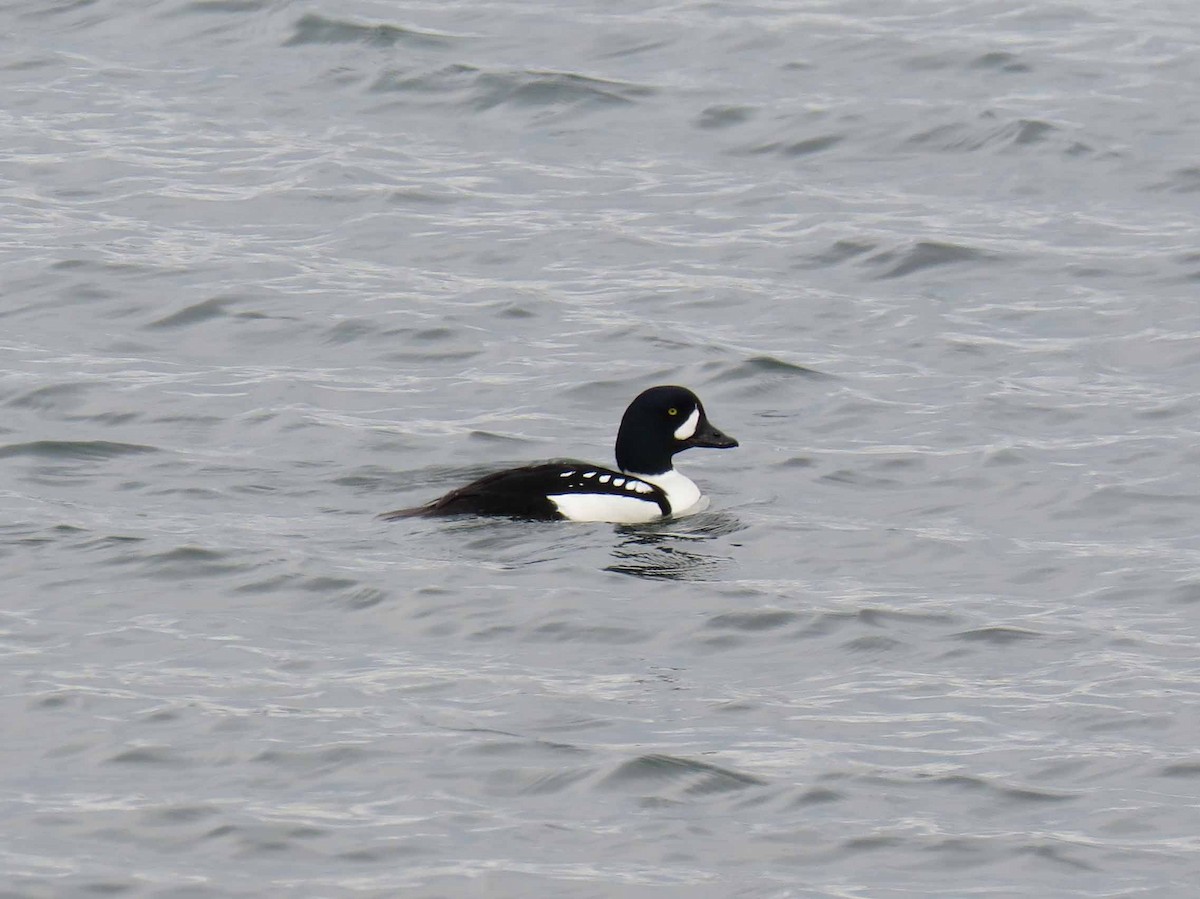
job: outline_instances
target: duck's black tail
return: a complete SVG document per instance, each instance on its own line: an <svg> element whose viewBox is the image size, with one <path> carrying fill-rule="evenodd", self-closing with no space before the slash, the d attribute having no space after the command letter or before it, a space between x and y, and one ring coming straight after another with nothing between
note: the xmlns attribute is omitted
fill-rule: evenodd
<svg viewBox="0 0 1200 899"><path fill-rule="evenodd" d="M393 521L402 519L428 516L436 513L434 508L437 501L420 506L382 513L377 517L382 520L387 521Z"/></svg>

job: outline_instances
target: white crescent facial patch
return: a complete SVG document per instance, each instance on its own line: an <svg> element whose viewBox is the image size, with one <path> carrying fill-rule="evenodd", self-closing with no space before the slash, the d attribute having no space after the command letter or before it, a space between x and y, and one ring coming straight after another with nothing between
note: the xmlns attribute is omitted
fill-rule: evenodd
<svg viewBox="0 0 1200 899"><path fill-rule="evenodd" d="M699 406L692 411L690 416L674 431L674 435L677 440L682 441L689 439L694 435L699 422L700 412Z"/></svg>

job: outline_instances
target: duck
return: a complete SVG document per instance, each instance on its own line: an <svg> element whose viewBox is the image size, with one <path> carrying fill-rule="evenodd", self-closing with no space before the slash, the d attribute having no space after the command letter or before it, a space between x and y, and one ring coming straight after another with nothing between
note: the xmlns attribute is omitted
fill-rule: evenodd
<svg viewBox="0 0 1200 899"><path fill-rule="evenodd" d="M620 423L615 444L616 470L572 459L559 459L493 472L420 506L381 514L383 520L461 515L624 524L642 524L695 513L709 504L696 484L673 467L674 455L694 447L725 449L739 447L739 442L712 425L698 396L686 387L662 384L643 391L627 406Z"/></svg>

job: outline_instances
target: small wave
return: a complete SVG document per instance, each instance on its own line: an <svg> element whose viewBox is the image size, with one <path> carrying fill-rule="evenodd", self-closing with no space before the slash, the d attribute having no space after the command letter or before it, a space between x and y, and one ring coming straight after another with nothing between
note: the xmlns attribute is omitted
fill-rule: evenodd
<svg viewBox="0 0 1200 899"><path fill-rule="evenodd" d="M907 645L903 642L883 635L869 635L851 639L841 645L841 649L847 652L862 653L872 653L888 652L903 648Z"/></svg>
<svg viewBox="0 0 1200 899"><path fill-rule="evenodd" d="M205 831L200 838L204 841L221 840L231 844L239 857L252 858L256 856L274 859L288 853L294 853L305 843L324 835L325 829L308 824L298 825L289 821L279 822L264 819L252 824L221 824Z"/></svg>
<svg viewBox="0 0 1200 899"><path fill-rule="evenodd" d="M1026 118L997 122L995 114L986 114L981 121L946 123L908 137L904 143L927 150L937 150L945 152L976 152L986 150L1014 150L1043 145L1048 145L1068 155L1082 155L1092 152L1091 146L1070 137L1062 128L1047 121Z"/></svg>
<svg viewBox="0 0 1200 899"><path fill-rule="evenodd" d="M98 537L90 537L82 543L78 544L78 548L85 550L105 551L128 546L134 544L145 542L147 538L125 535L107 535Z"/></svg>
<svg viewBox="0 0 1200 899"><path fill-rule="evenodd" d="M1200 582L1190 580L1177 585L1170 591L1169 596L1171 602L1185 604L1192 604L1200 602Z"/></svg>
<svg viewBox="0 0 1200 899"><path fill-rule="evenodd" d="M830 245L824 250L807 257L807 263L806 267L817 268L834 266L878 249L878 244L868 241L845 239L839 239Z"/></svg>
<svg viewBox="0 0 1200 899"><path fill-rule="evenodd" d="M969 642L982 642L1000 646L1037 639L1046 635L1031 630L1009 626L992 626L964 631L953 635L954 639Z"/></svg>
<svg viewBox="0 0 1200 899"><path fill-rule="evenodd" d="M830 149L844 141L846 136L841 134L824 134L793 141L773 141L734 151L738 155L767 155L772 154L788 157L794 157L810 155Z"/></svg>
<svg viewBox="0 0 1200 899"><path fill-rule="evenodd" d="M1172 171L1167 179L1152 185L1152 189L1169 192L1184 194L1194 193L1200 191L1200 166L1186 166Z"/></svg>
<svg viewBox="0 0 1200 899"><path fill-rule="evenodd" d="M1004 802L1023 804L1044 804L1069 802L1079 798L1080 793L1064 790L1054 790L1004 782L998 777L977 775L957 772L945 773L926 771L906 772L892 771L850 776L849 781L860 782L876 792L882 787L907 786L916 786L924 790L950 791L985 795Z"/></svg>
<svg viewBox="0 0 1200 899"><path fill-rule="evenodd" d="M515 73L485 74L479 78L479 91L476 101L477 108L484 109L507 103L538 106L632 104L638 99L654 94L654 90L645 86L593 78L573 73L524 71Z"/></svg>
<svg viewBox="0 0 1200 899"><path fill-rule="evenodd" d="M178 767L185 767L188 761L171 748L158 746L144 746L124 750L112 756L107 761L113 764L131 764L145 766Z"/></svg>
<svg viewBox="0 0 1200 899"><path fill-rule="evenodd" d="M803 808L807 806L836 802L845 799L847 794L826 787L814 787L804 791L790 801L791 808Z"/></svg>
<svg viewBox="0 0 1200 899"><path fill-rule="evenodd" d="M342 591L336 598L338 602L353 611L358 611L379 605L388 598L388 593L375 587L361 586L352 590Z"/></svg>
<svg viewBox="0 0 1200 899"><path fill-rule="evenodd" d="M148 809L141 814L143 822L151 826L165 826L190 824L209 819L222 813L219 806L205 803L194 804L174 804Z"/></svg>
<svg viewBox="0 0 1200 899"><path fill-rule="evenodd" d="M195 546L181 546L171 550L144 556L140 560L148 566L147 575L152 578L174 580L186 578L215 577L246 570L251 567L250 563L234 562L231 554Z"/></svg>
<svg viewBox="0 0 1200 899"><path fill-rule="evenodd" d="M845 139L845 135L833 134L826 134L793 142L782 146L778 151L785 156L797 156L808 155L829 149L839 144Z"/></svg>
<svg viewBox="0 0 1200 899"><path fill-rule="evenodd" d="M640 788L648 784L659 785L672 785L680 788L684 794L694 796L721 793L765 785L767 781L757 777L714 765L685 758L661 754L647 754L622 763L603 780L603 786L621 788Z"/></svg>
<svg viewBox="0 0 1200 899"><path fill-rule="evenodd" d="M513 772L512 780L517 786L518 792L525 795L546 795L560 792L581 781L591 773L587 768L575 771L566 771L558 770L533 772Z"/></svg>
<svg viewBox="0 0 1200 899"><path fill-rule="evenodd" d="M159 450L151 446L104 441L33 441L0 446L0 458L24 456L61 460L92 461L115 458L122 456L158 452Z"/></svg>
<svg viewBox="0 0 1200 899"><path fill-rule="evenodd" d="M903 252L889 251L877 254L868 260L872 264L880 267L881 271L874 277L879 280L883 280L903 277L930 268L956 264L993 262L996 258L991 254L968 246L938 241L919 241Z"/></svg>
<svg viewBox="0 0 1200 899"><path fill-rule="evenodd" d="M1066 801L1076 798L1075 794L1067 792L1058 792L1003 784L987 778L961 774L949 774L921 778L931 784L972 791L988 792L1004 799L1020 802L1057 802Z"/></svg>
<svg viewBox="0 0 1200 899"><path fill-rule="evenodd" d="M949 51L931 54L924 53L907 59L901 64L907 69L920 72L927 71L960 70L989 72L1000 75L1020 74L1031 71L1031 66L1014 53L1007 51L988 51L980 54L970 55L961 51Z"/></svg>
<svg viewBox="0 0 1200 899"><path fill-rule="evenodd" d="M9 406L39 410L43 412L58 411L78 406L83 400L83 394L90 390L89 385L78 383L66 383L40 387L16 397L8 402Z"/></svg>
<svg viewBox="0 0 1200 899"><path fill-rule="evenodd" d="M644 85L600 79L568 72L522 70L513 72L485 71L469 65L456 64L425 73L387 72L370 87L373 92L462 93L464 103L481 112L503 105L539 107L593 107L630 104L655 93L654 89Z"/></svg>
<svg viewBox="0 0 1200 899"><path fill-rule="evenodd" d="M744 106L719 105L705 108L695 120L696 127L704 129L723 129L732 127L748 122L758 111L752 107Z"/></svg>
<svg viewBox="0 0 1200 899"><path fill-rule="evenodd" d="M251 757L250 762L264 765L277 770L312 773L331 771L377 759L380 754L357 743L342 742L296 748L266 749Z"/></svg>
<svg viewBox="0 0 1200 899"><path fill-rule="evenodd" d="M147 329L164 329L188 326L227 315L226 309L233 301L228 297L215 297L208 300L189 306L146 325Z"/></svg>
<svg viewBox="0 0 1200 899"><path fill-rule="evenodd" d="M448 46L458 41L457 37L447 34L424 31L384 23L366 24L349 20L333 19L311 13L303 16L295 25L293 34L283 46L299 46L311 44L331 44L356 43L374 47L392 47L398 45L434 47Z"/></svg>
<svg viewBox="0 0 1200 899"><path fill-rule="evenodd" d="M548 621L536 627L528 634L527 639L537 642L571 643L575 642L629 645L644 642L647 638L646 634L630 628L582 623L571 621Z"/></svg>
<svg viewBox="0 0 1200 899"><path fill-rule="evenodd" d="M1004 73L1022 73L1031 71L1031 66L1024 62L1013 53L1006 51L990 51L973 58L968 64L968 68L974 69L991 70Z"/></svg>
<svg viewBox="0 0 1200 899"><path fill-rule="evenodd" d="M244 13L260 12L268 7L270 0L193 0L179 9L179 14Z"/></svg>
<svg viewBox="0 0 1200 899"><path fill-rule="evenodd" d="M722 374L721 379L759 379L765 375L782 376L792 376L817 379L823 379L832 377L821 372L798 363L789 362L770 355L761 355L748 358Z"/></svg>
<svg viewBox="0 0 1200 899"><path fill-rule="evenodd" d="M1182 525L1191 520L1195 508L1200 502L1200 496L1195 494L1173 493L1153 493L1121 485L1106 485L1092 490L1070 508L1051 513L1053 518L1063 520L1086 518L1093 520L1103 517L1109 517L1126 523L1134 512L1143 513L1155 520L1158 526Z"/></svg>
<svg viewBox="0 0 1200 899"><path fill-rule="evenodd" d="M705 626L709 628L753 632L777 629L795 623L799 617L797 613L779 609L765 609L745 612L735 612L719 614L710 619Z"/></svg>

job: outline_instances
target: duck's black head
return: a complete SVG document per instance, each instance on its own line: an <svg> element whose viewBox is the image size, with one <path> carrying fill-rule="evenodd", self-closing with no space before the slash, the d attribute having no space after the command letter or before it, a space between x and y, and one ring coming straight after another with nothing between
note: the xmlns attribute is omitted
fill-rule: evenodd
<svg viewBox="0 0 1200 899"><path fill-rule="evenodd" d="M688 389L677 386L657 386L644 391L629 406L623 416L616 441L616 461L622 471L647 475L659 474L671 470L673 454L692 447L731 448L738 446L738 442L720 431L708 421L703 406L697 396Z"/></svg>

